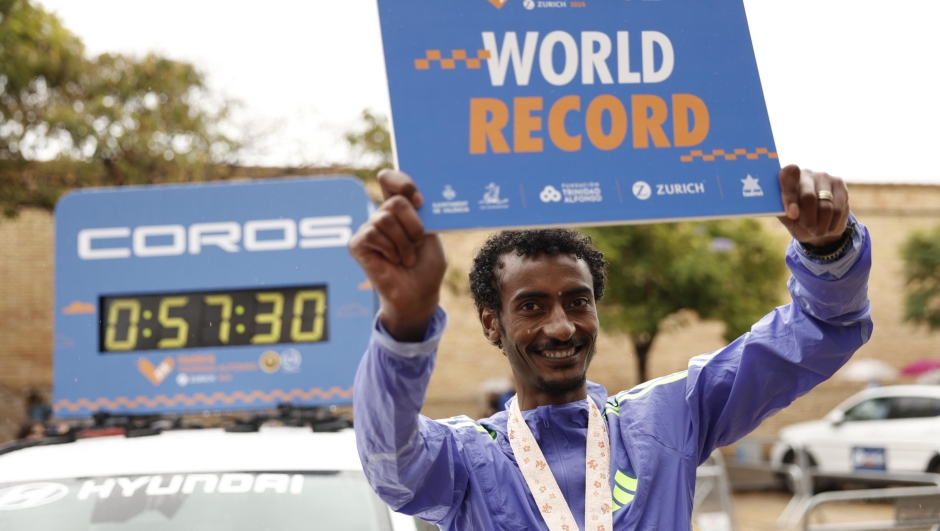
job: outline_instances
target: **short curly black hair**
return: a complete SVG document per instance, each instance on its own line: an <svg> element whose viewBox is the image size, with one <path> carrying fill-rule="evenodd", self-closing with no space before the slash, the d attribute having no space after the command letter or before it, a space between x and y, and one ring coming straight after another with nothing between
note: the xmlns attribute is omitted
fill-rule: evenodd
<svg viewBox="0 0 940 531"><path fill-rule="evenodd" d="M606 264L602 253L594 247L592 239L574 229L553 229L514 230L504 231L490 236L475 256L470 274L470 289L477 309L488 308L495 311L498 316L501 312L501 292L498 271L504 266L500 259L503 255L513 252L520 256L569 254L586 261L593 279L593 288L595 300L600 300L603 295L607 282Z"/></svg>

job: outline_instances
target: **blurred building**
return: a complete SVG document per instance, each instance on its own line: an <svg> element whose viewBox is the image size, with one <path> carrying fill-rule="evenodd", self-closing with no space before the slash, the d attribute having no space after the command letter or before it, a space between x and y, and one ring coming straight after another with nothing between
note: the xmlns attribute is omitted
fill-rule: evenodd
<svg viewBox="0 0 940 531"><path fill-rule="evenodd" d="M49 212L26 209L17 219L0 221L0 367L0 442L10 439L24 419L24 398L30 388L51 392L53 331L53 221ZM940 332L932 333L902 322L904 287L899 247L912 232L929 229L940 224L940 186L855 184L849 187L853 211L870 229L874 242L874 261L870 288L875 326L873 338L858 355L881 359L898 368L916 359L940 355ZM461 232L443 236L450 264L441 301L450 314L450 327L444 336L437 368L429 388L425 413L435 418L459 414L480 415L484 382L507 380L510 373L504 356L484 339L469 294L466 277L474 251L486 237L487 232ZM723 347L722 324L693 320L691 325L658 334L650 355L650 375L654 377L685 369L689 357ZM638 384L631 345L627 339L609 331L599 339L599 351L588 377L602 384L612 393ZM762 434L772 435L784 424L817 418L865 385L843 382L837 378L827 382L761 426ZM782 255L789 235L775 219L765 219L768 234L779 241ZM786 301L785 286L781 286L781 303Z"/></svg>

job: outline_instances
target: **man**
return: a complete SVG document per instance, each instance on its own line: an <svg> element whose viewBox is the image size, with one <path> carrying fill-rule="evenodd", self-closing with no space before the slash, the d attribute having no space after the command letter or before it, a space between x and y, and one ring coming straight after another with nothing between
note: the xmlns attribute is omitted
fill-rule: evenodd
<svg viewBox="0 0 940 531"><path fill-rule="evenodd" d="M372 338L357 375L354 407L359 451L368 479L381 498L395 509L452 530L531 529L611 531L632 529L689 530L696 468L716 448L733 442L835 372L869 338L872 328L867 291L871 249L866 229L849 214L847 191L841 179L788 166L779 173L785 216L779 218L795 238L787 252L792 303L776 309L728 347L691 359L687 371L657 379L610 397L604 388L585 380L599 330L595 301L602 296L606 278L602 256L578 233L563 229L503 232L490 238L475 258L470 285L485 336L507 356L518 392L507 410L477 423L464 416L437 422L419 415L447 317L437 304L446 264L439 237L425 233L416 212L424 200L409 177L396 171L379 175L386 201L352 239L350 248L380 296L381 304Z"/></svg>

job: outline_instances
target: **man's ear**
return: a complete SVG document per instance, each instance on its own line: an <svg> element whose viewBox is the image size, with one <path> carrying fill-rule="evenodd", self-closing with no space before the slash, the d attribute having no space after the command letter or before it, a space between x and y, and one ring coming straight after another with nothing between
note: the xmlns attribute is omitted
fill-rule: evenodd
<svg viewBox="0 0 940 531"><path fill-rule="evenodd" d="M496 313L491 309L483 307L483 308L478 309L478 314L483 330L484 334L489 341L494 344L499 345L501 344L501 334Z"/></svg>

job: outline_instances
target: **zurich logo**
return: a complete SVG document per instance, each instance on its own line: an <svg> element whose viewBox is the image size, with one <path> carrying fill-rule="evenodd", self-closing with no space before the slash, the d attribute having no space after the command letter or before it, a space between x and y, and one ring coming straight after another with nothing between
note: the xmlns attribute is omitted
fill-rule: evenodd
<svg viewBox="0 0 940 531"><path fill-rule="evenodd" d="M7 511L33 508L54 502L68 495L68 487L62 484L45 482L24 484L0 490L0 511Z"/></svg>
<svg viewBox="0 0 940 531"><path fill-rule="evenodd" d="M534 0L524 0L523 5L527 10L531 10L535 8L535 4Z"/></svg>
<svg viewBox="0 0 940 531"><path fill-rule="evenodd" d="M547 185L539 195L540 200L545 203L552 202L559 202L562 198L562 194L557 189L550 185Z"/></svg>
<svg viewBox="0 0 940 531"><path fill-rule="evenodd" d="M642 200L646 200L650 198L652 192L651 188L649 184L643 181L638 181L632 186L632 191L636 198Z"/></svg>

